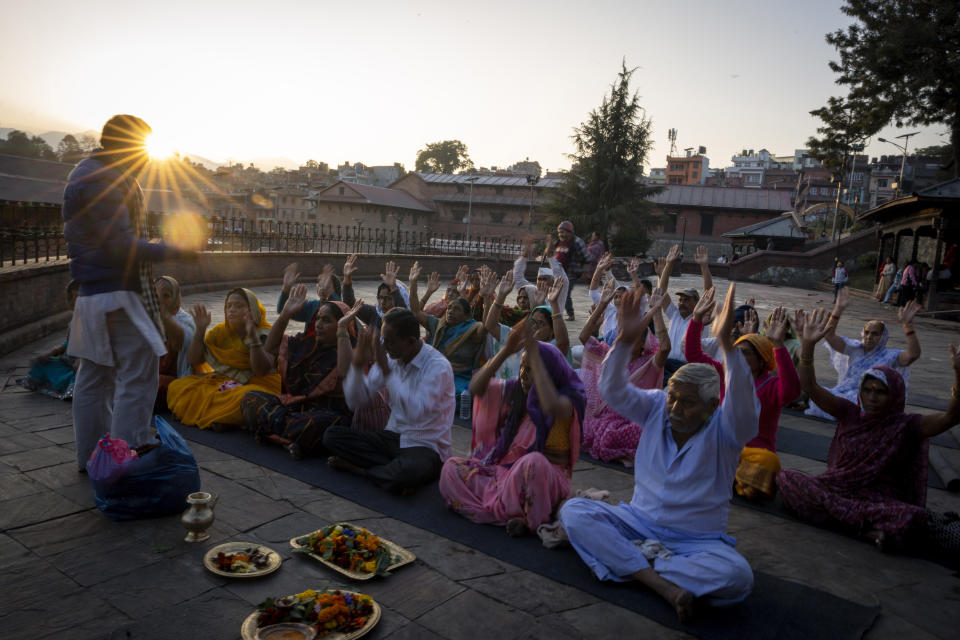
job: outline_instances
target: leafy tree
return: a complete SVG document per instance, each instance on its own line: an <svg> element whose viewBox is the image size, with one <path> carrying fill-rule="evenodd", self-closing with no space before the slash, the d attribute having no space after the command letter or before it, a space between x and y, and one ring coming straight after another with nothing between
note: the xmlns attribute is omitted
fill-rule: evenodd
<svg viewBox="0 0 960 640"><path fill-rule="evenodd" d="M38 158L50 160L57 160L57 156L46 141L38 136L30 136L25 132L17 130L9 131L6 141L0 141L0 153L4 153L14 155L31 158Z"/></svg>
<svg viewBox="0 0 960 640"><path fill-rule="evenodd" d="M88 152L94 151L99 148L99 142L98 138L91 134L87 133L85 134L81 134L78 141L83 151Z"/></svg>
<svg viewBox="0 0 960 640"><path fill-rule="evenodd" d="M554 189L546 209L552 227L563 220L572 220L578 235L585 237L595 230L611 250L621 255L643 253L651 243L647 230L657 224L651 215L652 205L645 199L661 191L663 187L649 187L640 183L644 163L652 145L651 122L640 105L638 95L630 91L629 83L634 70L628 69L624 61L617 79L599 107L590 112L588 119L575 129L572 138L577 151L567 155L573 163L560 188Z"/></svg>
<svg viewBox="0 0 960 640"><path fill-rule="evenodd" d="M853 146L862 144L867 136L868 123L878 115L862 105L855 104L838 97L830 97L828 101L828 105L809 112L821 119L824 124L816 130L821 137L811 136L807 142L810 154L835 176L842 177L847 156L851 151Z"/></svg>
<svg viewBox="0 0 960 640"><path fill-rule="evenodd" d="M960 174L957 152L960 148L960 28L956 0L847 0L841 10L856 21L848 27L828 34L825 39L838 50L840 62L830 62L831 69L838 74L837 83L849 86L848 104L869 108L857 111L865 118L861 126L864 134L873 135L892 120L897 126L943 124L948 125L953 152L952 164L954 176Z"/></svg>
<svg viewBox="0 0 960 640"><path fill-rule="evenodd" d="M79 161L84 154L84 151L75 137L71 134L66 134L57 146L56 154L61 162L70 163L75 163Z"/></svg>
<svg viewBox="0 0 960 640"><path fill-rule="evenodd" d="M426 144L426 149L418 150L414 169L418 172L433 173L453 173L460 169L469 170L474 168L474 164L469 158L466 145L457 139Z"/></svg>

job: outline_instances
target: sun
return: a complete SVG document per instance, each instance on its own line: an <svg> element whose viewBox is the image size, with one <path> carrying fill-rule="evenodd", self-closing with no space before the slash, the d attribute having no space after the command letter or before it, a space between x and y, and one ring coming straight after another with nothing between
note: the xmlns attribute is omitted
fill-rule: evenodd
<svg viewBox="0 0 960 640"><path fill-rule="evenodd" d="M171 157L177 150L172 140L157 133L153 133L148 136L146 142L146 148L150 157L157 160L164 160Z"/></svg>

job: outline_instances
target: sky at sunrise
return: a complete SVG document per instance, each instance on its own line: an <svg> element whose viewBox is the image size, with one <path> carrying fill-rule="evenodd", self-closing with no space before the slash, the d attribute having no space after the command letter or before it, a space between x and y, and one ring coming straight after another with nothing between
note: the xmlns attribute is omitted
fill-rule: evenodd
<svg viewBox="0 0 960 640"><path fill-rule="evenodd" d="M653 124L654 145L646 166L664 166L670 127L678 130L677 148L706 146L711 167L724 167L740 149L767 149L777 155L791 155L814 132L819 121L808 114L832 95L845 95L826 63L837 56L823 34L849 24L836 1L717 1L471 2L422 0L365 2L208 0L120 1L4 0L0 30L0 125L35 132L97 130L115 112L139 115L180 150L217 161L283 157L297 164L310 158L335 165L347 161L370 165L402 163L412 171L416 154L426 143L455 138L465 143L476 166L506 166L528 157L550 170L569 168L570 134L601 101L624 60L637 69L631 82ZM946 143L945 127L890 129L882 137L918 130L909 148ZM897 148L873 139L866 149L870 155L899 154Z"/></svg>

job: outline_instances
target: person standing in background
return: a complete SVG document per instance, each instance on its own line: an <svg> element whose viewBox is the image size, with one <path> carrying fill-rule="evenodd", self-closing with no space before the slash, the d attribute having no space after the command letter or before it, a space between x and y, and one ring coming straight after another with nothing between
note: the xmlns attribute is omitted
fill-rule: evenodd
<svg viewBox="0 0 960 640"><path fill-rule="evenodd" d="M557 229L558 240L554 248L554 257L563 268L568 277L569 283L565 305L568 321L575 320L572 298L572 290L575 283L582 273L584 264L587 259L587 248L583 240L574 234L574 227L571 221L562 221Z"/></svg>

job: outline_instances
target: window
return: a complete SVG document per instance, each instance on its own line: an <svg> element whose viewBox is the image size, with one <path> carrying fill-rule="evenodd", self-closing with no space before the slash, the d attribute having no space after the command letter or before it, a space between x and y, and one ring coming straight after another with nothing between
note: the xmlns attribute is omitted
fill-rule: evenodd
<svg viewBox="0 0 960 640"><path fill-rule="evenodd" d="M345 190L342 186L338 188L338 191L339 195L343 195L345 194Z"/></svg>
<svg viewBox="0 0 960 640"><path fill-rule="evenodd" d="M503 195L504 191L504 188L501 186L499 186L495 188L495 193L498 195Z"/></svg>
<svg viewBox="0 0 960 640"><path fill-rule="evenodd" d="M663 232L668 233L675 233L677 225L677 215L668 213L660 217Z"/></svg>
<svg viewBox="0 0 960 640"><path fill-rule="evenodd" d="M888 180L884 178L882 179L878 179L877 182L877 187L880 188L887 188L888 186Z"/></svg>
<svg viewBox="0 0 960 640"><path fill-rule="evenodd" d="M713 235L713 228L714 218L713 214L700 214L700 235Z"/></svg>
<svg viewBox="0 0 960 640"><path fill-rule="evenodd" d="M505 212L499 212L495 211L489 213L490 218L491 222L499 224L502 223L505 216Z"/></svg>
<svg viewBox="0 0 960 640"><path fill-rule="evenodd" d="M458 184L457 183L456 188L457 193L464 193L465 189L463 185L462 184Z"/></svg>
<svg viewBox="0 0 960 640"><path fill-rule="evenodd" d="M682 184L682 179L683 178L674 176L669 178L669 184L678 184L676 185Z"/></svg>

